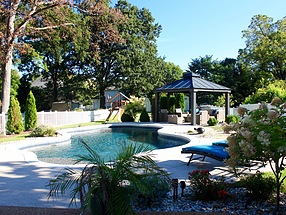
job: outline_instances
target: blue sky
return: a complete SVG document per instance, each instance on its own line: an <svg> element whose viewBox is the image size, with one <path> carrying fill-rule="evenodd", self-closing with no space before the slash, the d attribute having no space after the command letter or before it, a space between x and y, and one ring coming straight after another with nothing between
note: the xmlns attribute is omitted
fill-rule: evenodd
<svg viewBox="0 0 286 215"><path fill-rule="evenodd" d="M242 31L247 29L253 16L258 14L262 14L271 17L276 21L286 16L286 0L129 0L130 3L139 7L149 9L155 19L155 22L160 24L163 29L161 34L157 42L159 54L161 56L165 56L167 61L179 65L184 70L188 68L188 64L194 59L208 55L212 55L213 59L222 60L227 57L232 58L236 58L238 54L238 50L245 47L245 39L242 38Z"/></svg>

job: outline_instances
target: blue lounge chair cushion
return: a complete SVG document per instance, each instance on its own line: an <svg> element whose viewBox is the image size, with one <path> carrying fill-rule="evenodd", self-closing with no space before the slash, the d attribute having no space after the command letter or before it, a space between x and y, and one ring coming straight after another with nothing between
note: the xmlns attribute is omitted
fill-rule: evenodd
<svg viewBox="0 0 286 215"><path fill-rule="evenodd" d="M189 164L192 159L194 154L202 155L204 161L205 157L209 157L215 159L219 161L222 161L230 157L229 156L229 155L225 148L225 147L213 145L195 145L197 146L193 146L182 148L181 154L182 153L190 153L191 155L190 159L187 165L189 165Z"/></svg>
<svg viewBox="0 0 286 215"><path fill-rule="evenodd" d="M228 141L226 140L222 140L214 142L211 144L213 145L225 147L228 147Z"/></svg>

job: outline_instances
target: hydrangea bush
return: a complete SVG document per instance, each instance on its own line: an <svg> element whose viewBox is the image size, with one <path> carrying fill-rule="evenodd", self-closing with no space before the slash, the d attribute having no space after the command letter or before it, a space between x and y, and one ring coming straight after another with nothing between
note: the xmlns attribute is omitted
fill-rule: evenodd
<svg viewBox="0 0 286 215"><path fill-rule="evenodd" d="M275 98L269 107L263 102L258 109L249 112L245 109L239 109L238 112L241 117L241 122L234 124L232 129L236 132L228 137L229 146L228 150L230 157L227 161L227 164L235 169L240 165L251 160L260 160L269 163L274 174L276 182L276 192L277 196L276 203L276 210L279 211L280 193L281 186L286 177L282 175L282 171L285 167L286 145L286 103L283 104L279 98Z"/></svg>

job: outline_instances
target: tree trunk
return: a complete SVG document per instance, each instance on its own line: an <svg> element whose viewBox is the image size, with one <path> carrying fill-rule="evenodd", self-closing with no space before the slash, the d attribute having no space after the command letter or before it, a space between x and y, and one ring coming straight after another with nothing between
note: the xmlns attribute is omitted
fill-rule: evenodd
<svg viewBox="0 0 286 215"><path fill-rule="evenodd" d="M9 108L10 97L11 79L12 60L12 47L11 50L8 51L11 53L7 53L6 56L6 62L4 62L3 74L2 79L2 111L0 112L4 112L7 113Z"/></svg>
<svg viewBox="0 0 286 215"><path fill-rule="evenodd" d="M11 1L10 4L10 13L8 18L7 19L7 28L6 37L5 56L5 60L3 68L2 85L2 111L0 112L4 112L7 113L8 111L10 99L11 78L12 63L13 51L15 27L14 27L16 15L16 12L19 5L20 1Z"/></svg>
<svg viewBox="0 0 286 215"><path fill-rule="evenodd" d="M100 86L100 90L99 88L100 94L100 107L101 109L105 109L106 107L105 100L105 96L104 91L105 91L104 87Z"/></svg>

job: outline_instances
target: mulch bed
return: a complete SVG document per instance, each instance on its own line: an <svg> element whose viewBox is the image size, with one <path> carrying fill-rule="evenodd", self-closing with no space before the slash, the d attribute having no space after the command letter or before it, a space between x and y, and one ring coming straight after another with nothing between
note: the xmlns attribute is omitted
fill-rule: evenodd
<svg viewBox="0 0 286 215"><path fill-rule="evenodd" d="M81 212L81 210L77 209L55 208L41 208L27 207L7 206L0 206L0 214L7 215L79 215ZM213 215L228 215L230 214L224 213L211 213L191 212L138 212L137 215L206 215L204 214ZM90 214L86 213L84 214L88 215Z"/></svg>

